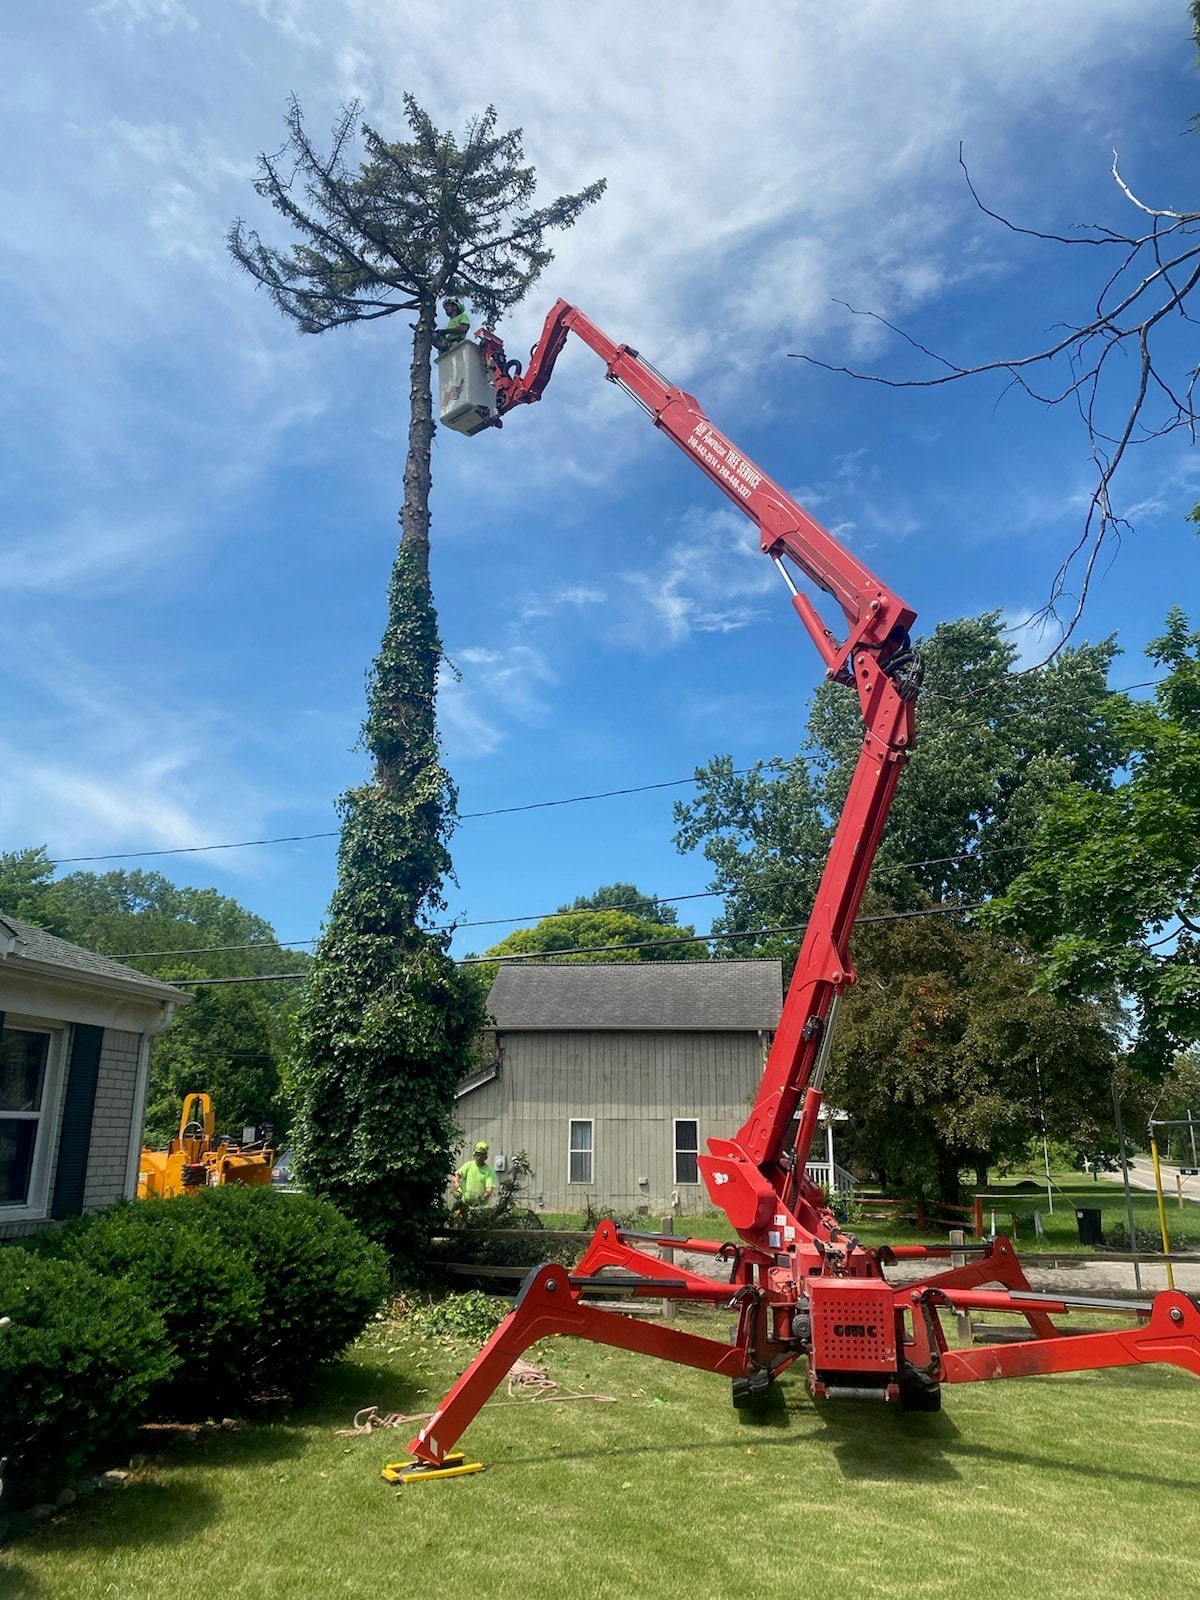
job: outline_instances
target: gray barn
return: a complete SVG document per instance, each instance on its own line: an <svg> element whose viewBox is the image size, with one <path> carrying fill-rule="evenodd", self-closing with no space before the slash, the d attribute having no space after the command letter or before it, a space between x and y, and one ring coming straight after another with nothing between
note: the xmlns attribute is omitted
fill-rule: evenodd
<svg viewBox="0 0 1200 1600"><path fill-rule="evenodd" d="M501 968L488 998L494 1025L494 1058L461 1085L456 1108L468 1151L477 1138L488 1139L498 1170L522 1150L534 1167L529 1190L532 1204L551 1211L578 1211L586 1207L695 1212L710 1204L695 1166L709 1136L732 1136L745 1121L783 1003L780 960L743 961L608 963L515 963Z"/></svg>

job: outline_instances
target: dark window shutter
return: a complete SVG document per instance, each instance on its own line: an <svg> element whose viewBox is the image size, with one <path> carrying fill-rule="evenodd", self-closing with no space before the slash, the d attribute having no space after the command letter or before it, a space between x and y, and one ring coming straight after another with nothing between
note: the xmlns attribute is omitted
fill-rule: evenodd
<svg viewBox="0 0 1200 1600"><path fill-rule="evenodd" d="M51 1215L55 1220L82 1213L100 1057L104 1030L99 1026L75 1024L65 1095L65 1100Z"/></svg>

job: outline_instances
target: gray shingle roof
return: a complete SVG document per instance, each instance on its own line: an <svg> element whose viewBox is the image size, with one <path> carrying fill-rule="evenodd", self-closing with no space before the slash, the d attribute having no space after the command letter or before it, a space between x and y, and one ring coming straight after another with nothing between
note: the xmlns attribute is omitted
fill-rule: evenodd
<svg viewBox="0 0 1200 1600"><path fill-rule="evenodd" d="M782 966L777 958L737 961L593 963L514 963L500 968L487 1002L498 1028L511 1031L616 1029L687 1031L744 1031L775 1030L782 1006Z"/></svg>
<svg viewBox="0 0 1200 1600"><path fill-rule="evenodd" d="M7 934L17 942L7 957L3 947L9 940L0 940L0 960L16 958L42 963L72 972L83 978L90 977L101 979L106 983L123 982L137 986L143 994L154 994L177 1001L186 998L180 991L119 962L64 940L35 926L7 915L0 917L0 935Z"/></svg>

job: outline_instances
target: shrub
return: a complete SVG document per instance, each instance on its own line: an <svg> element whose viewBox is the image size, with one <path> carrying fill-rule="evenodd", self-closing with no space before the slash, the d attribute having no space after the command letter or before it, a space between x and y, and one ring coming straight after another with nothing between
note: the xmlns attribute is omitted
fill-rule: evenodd
<svg viewBox="0 0 1200 1600"><path fill-rule="evenodd" d="M146 1413L149 1397L166 1383L176 1362L161 1317L134 1284L100 1275L75 1262L53 1259L13 1246L0 1246L0 1313L11 1317L11 1326L0 1333L0 1456L8 1456L4 1503L18 1508L59 1492L79 1469L130 1434Z"/></svg>
<svg viewBox="0 0 1200 1600"><path fill-rule="evenodd" d="M159 1384L150 1401L156 1414L181 1418L209 1416L247 1397L247 1353L251 1350L265 1311L265 1288L245 1252L225 1246L201 1225L203 1195L122 1203L98 1215L82 1219L58 1233L39 1235L38 1249L133 1286L159 1311L178 1362L175 1372Z"/></svg>
<svg viewBox="0 0 1200 1600"><path fill-rule="evenodd" d="M478 1291L469 1291L461 1293L451 1293L440 1299L413 1308L405 1319L405 1331L418 1338L446 1338L466 1339L477 1344L485 1342L511 1308L507 1300Z"/></svg>
<svg viewBox="0 0 1200 1600"><path fill-rule="evenodd" d="M1130 1242L1130 1231L1126 1221L1119 1220L1105 1227L1104 1240L1108 1247L1120 1251L1133 1251L1153 1254L1162 1252L1163 1247L1162 1234L1158 1227L1135 1226L1133 1243ZM1189 1242L1168 1228L1168 1239L1171 1251L1176 1252L1187 1247Z"/></svg>
<svg viewBox="0 0 1200 1600"><path fill-rule="evenodd" d="M357 1337L387 1292L387 1258L329 1203L307 1196L230 1185L168 1199L125 1203L37 1238L34 1249L133 1285L160 1313L179 1365L150 1398L154 1413L175 1418L205 1417L235 1408L264 1393L294 1392Z"/></svg>
<svg viewBox="0 0 1200 1600"><path fill-rule="evenodd" d="M387 1295L388 1258L330 1203L305 1194L227 1186L204 1191L189 1201L191 1223L214 1255L236 1254L249 1264L263 1292L262 1307L244 1356L248 1379L256 1389L296 1391L314 1376L318 1367L338 1356L358 1336Z"/></svg>

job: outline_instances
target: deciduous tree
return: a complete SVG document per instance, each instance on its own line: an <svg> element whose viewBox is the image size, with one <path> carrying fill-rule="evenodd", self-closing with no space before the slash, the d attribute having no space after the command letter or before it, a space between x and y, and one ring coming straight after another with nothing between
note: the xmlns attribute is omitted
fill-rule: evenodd
<svg viewBox="0 0 1200 1600"><path fill-rule="evenodd" d="M270 924L217 890L176 886L160 873L138 871L74 872L57 879L44 847L0 855L0 909L101 954L110 955L159 979L249 976L303 971L310 957L281 947ZM181 1097L189 1092L211 1094L220 1130L238 1133L246 1123L271 1123L280 1137L287 1133L288 1113L281 1075L299 992L294 984L197 986L193 1004L180 1008L170 1029L154 1042L148 1091L146 1133L149 1143L161 1143L178 1127Z"/></svg>
<svg viewBox="0 0 1200 1600"><path fill-rule="evenodd" d="M1183 612L1176 607L1146 653L1167 672L1149 701L1120 701L1114 723L1122 758L1109 783L1098 789L1074 782L1053 799L1035 835L1027 864L989 914L997 928L1021 930L1042 953L1040 983L1053 994L1076 997L1117 991L1128 1000L1134 1033L1133 1064L1153 1077L1163 1074L1179 1050L1200 1041L1200 631L1191 629Z"/></svg>
<svg viewBox="0 0 1200 1600"><path fill-rule="evenodd" d="M829 1093L857 1117L860 1156L891 1178L949 1198L956 1192L960 1167L992 1163L1034 1133L1035 1061L1041 1060L1049 1132L1094 1144L1094 1126L1106 1107L1113 1044L1102 1009L1064 1011L1045 997L1030 996L1036 968L1018 938L994 938L970 926L967 913L941 914L942 906L973 906L1002 891L1027 862L1039 822L1056 791L1074 778L1087 792L1105 791L1124 755L1113 712L1127 702L1106 689L1113 643L1070 648L1034 672L1013 674L1014 651L997 612L940 626L919 646L927 665L917 744L897 792L852 950L860 978L838 1020ZM729 757L718 758L698 772L698 797L676 808L680 849L703 848L726 904L718 930L793 928L795 932L730 941L717 954L755 952L795 956L862 738L856 700L837 685L824 685L814 694L807 751L735 774ZM1086 1043L1072 1067L1068 1048L1075 1030Z"/></svg>

